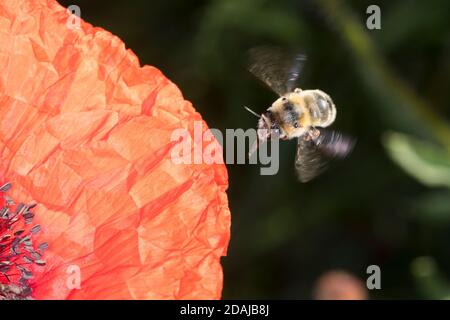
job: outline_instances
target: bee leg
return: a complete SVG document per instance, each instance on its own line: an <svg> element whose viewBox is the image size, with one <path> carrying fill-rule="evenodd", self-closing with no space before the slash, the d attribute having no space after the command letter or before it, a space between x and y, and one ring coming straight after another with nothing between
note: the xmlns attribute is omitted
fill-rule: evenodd
<svg viewBox="0 0 450 320"><path fill-rule="evenodd" d="M316 140L320 135L320 130L319 130L315 128L311 128L308 132L308 133L307 137L308 135L312 140Z"/></svg>

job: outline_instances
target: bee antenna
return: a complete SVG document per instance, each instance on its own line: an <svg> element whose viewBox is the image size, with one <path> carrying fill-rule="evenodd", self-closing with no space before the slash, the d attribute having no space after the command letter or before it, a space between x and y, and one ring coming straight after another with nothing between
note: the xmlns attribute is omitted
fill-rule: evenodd
<svg viewBox="0 0 450 320"><path fill-rule="evenodd" d="M259 115L255 112L249 108L245 106L244 107L245 109L252 114L259 118L260 118L260 115Z"/></svg>

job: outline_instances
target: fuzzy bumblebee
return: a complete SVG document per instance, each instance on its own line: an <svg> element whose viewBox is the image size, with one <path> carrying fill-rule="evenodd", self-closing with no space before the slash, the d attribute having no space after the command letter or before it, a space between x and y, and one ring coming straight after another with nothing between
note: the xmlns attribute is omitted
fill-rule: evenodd
<svg viewBox="0 0 450 320"><path fill-rule="evenodd" d="M354 140L335 131L323 129L332 125L336 118L336 107L330 96L321 90L304 90L295 87L306 56L301 54L289 54L278 48L258 47L249 51L250 58L249 71L269 86L279 97L260 117L258 124L258 144L270 138L275 131L280 139L286 140L296 138L298 141L295 165L299 180L305 182L311 180L324 170L328 161L332 158L342 158L349 154L354 144Z"/></svg>

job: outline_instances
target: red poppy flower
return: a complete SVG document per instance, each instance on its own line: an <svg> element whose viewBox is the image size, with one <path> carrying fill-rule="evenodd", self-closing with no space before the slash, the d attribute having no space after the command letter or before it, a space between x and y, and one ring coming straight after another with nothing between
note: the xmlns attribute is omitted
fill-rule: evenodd
<svg viewBox="0 0 450 320"><path fill-rule="evenodd" d="M49 243L42 259L46 264L32 263L33 278L29 280L33 299L220 299L222 285L221 256L225 255L229 239L230 216L226 198L227 174L224 164L176 164L171 160L170 151L177 142L171 141L171 133L177 128L187 128L192 134L194 121L201 121L201 117L182 96L178 88L157 69L150 66L140 67L136 57L119 39L108 32L80 20L80 28L68 28L69 13L54 0L3 0L0 4L0 169L0 185L9 180L13 185L8 193L14 200L35 204L33 225L40 224L40 232L34 235L29 250L39 251L38 244ZM7 280L0 278L0 284L7 285ZM207 130L206 124L202 122L203 131ZM209 145L203 141L203 149Z"/></svg>

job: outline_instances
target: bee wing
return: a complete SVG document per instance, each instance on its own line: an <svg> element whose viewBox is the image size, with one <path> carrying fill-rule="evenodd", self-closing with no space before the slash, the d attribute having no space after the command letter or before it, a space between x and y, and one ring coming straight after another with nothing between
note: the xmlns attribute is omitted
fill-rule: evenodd
<svg viewBox="0 0 450 320"><path fill-rule="evenodd" d="M350 153L354 145L354 140L338 132L316 128L315 130L319 130L319 134L316 138L311 134L307 134L303 137L299 137L298 141L295 165L298 177L301 182L308 182L314 178L325 170L329 161L335 158L344 158Z"/></svg>
<svg viewBox="0 0 450 320"><path fill-rule="evenodd" d="M290 53L276 47L257 47L249 50L249 59L248 70L254 75L261 80L280 96L293 91L296 87L297 81L304 63L306 59L306 55L298 53Z"/></svg>

